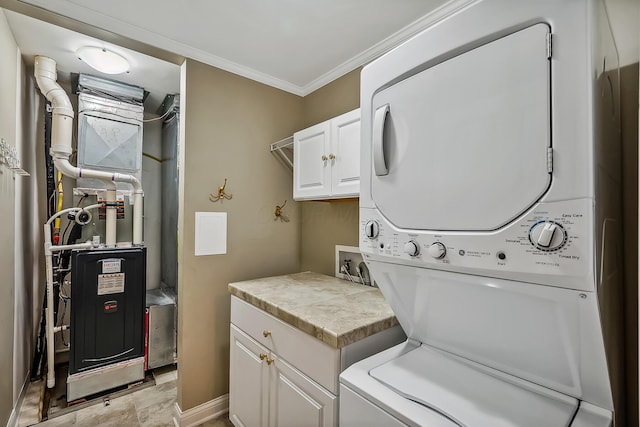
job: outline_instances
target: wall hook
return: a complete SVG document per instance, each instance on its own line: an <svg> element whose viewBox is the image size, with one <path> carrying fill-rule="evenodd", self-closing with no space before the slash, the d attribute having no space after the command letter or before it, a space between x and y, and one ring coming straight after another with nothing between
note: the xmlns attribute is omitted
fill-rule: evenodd
<svg viewBox="0 0 640 427"><path fill-rule="evenodd" d="M232 199L233 195L225 192L225 188L227 183L227 179L225 177L224 183L222 186L218 187L218 194L214 195L212 192L209 197L210 201L215 202L219 200L225 199L229 200Z"/></svg>
<svg viewBox="0 0 640 427"><path fill-rule="evenodd" d="M282 210L288 201L286 199L285 202L280 206L276 205L274 214L275 216L274 221L278 219L279 219L284 222L289 222L289 217L282 212Z"/></svg>

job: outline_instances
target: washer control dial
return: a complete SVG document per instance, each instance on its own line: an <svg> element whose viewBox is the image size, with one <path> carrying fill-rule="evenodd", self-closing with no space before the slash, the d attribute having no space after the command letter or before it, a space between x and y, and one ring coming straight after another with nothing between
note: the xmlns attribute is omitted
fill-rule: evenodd
<svg viewBox="0 0 640 427"><path fill-rule="evenodd" d="M443 259L446 254L446 249L445 245L440 242L436 242L432 244L431 244L428 250L430 256L434 258L435 259Z"/></svg>
<svg viewBox="0 0 640 427"><path fill-rule="evenodd" d="M414 257L420 254L420 245L416 242L412 240L404 244L404 252L411 256L412 257Z"/></svg>
<svg viewBox="0 0 640 427"><path fill-rule="evenodd" d="M540 221L532 226L529 231L529 238L532 244L538 249L544 251L549 251L549 252L558 250L564 246L567 240L567 234L565 229L559 224L553 221Z"/></svg>
<svg viewBox="0 0 640 427"><path fill-rule="evenodd" d="M366 236L370 239L374 239L378 237L379 233L379 224L374 220L370 220L366 222L364 231Z"/></svg>

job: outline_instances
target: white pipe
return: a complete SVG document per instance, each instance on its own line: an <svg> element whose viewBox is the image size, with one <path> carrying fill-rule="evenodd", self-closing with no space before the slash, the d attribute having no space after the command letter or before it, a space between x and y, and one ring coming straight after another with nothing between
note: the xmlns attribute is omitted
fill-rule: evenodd
<svg viewBox="0 0 640 427"><path fill-rule="evenodd" d="M112 186L106 190L106 233L105 244L112 247L116 245L116 222L117 218L116 201L116 189L115 184L111 182Z"/></svg>
<svg viewBox="0 0 640 427"><path fill-rule="evenodd" d="M52 389L55 385L55 372L54 368L55 358L54 323L53 302L53 274L52 255L53 251L60 251L70 249L76 249L89 248L92 246L91 242L71 245L57 245L55 246L51 244L51 223L56 217L61 215L63 211L61 211L48 220L44 225L45 245L44 243L45 254L46 286L47 307L45 311L46 321L47 357L48 370L47 373L47 387ZM65 210L66 211L81 210L80 208L72 208ZM92 207L100 205L92 205Z"/></svg>
<svg viewBox="0 0 640 427"><path fill-rule="evenodd" d="M80 249L89 249L95 246L93 244L90 240L86 242L78 244L66 245L52 245L48 248L51 253L69 250Z"/></svg>
<svg viewBox="0 0 640 427"><path fill-rule="evenodd" d="M84 207L73 207L62 210L58 212L57 212L53 215L47 220L46 224L51 224L54 220L60 216L70 212L79 212L85 210L92 210L100 207L103 205L100 203L96 204L95 204Z"/></svg>
<svg viewBox="0 0 640 427"><path fill-rule="evenodd" d="M51 229L50 224L44 224L45 246L45 257L46 279L46 285L47 307L45 312L46 320L47 357L47 387L52 389L55 385L54 358L55 343L54 345L53 312L53 277L52 254L50 249L51 243Z"/></svg>
<svg viewBox="0 0 640 427"><path fill-rule="evenodd" d="M70 326L71 325L61 325L63 326L58 326L54 327L54 332L56 333L62 331L71 329Z"/></svg>

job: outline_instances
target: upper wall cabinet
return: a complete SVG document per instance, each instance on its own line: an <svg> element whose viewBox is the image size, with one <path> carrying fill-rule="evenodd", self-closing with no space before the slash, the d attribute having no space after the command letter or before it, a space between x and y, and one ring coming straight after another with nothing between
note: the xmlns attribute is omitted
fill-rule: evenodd
<svg viewBox="0 0 640 427"><path fill-rule="evenodd" d="M360 177L360 108L352 111L298 132L294 133L294 200L310 200L355 197L359 197Z"/></svg>

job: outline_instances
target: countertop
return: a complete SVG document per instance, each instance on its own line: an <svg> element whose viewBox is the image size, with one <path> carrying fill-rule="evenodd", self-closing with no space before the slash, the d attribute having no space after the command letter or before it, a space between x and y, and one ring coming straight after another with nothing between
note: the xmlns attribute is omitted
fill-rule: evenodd
<svg viewBox="0 0 640 427"><path fill-rule="evenodd" d="M231 294L261 309L287 323L335 348L341 348L399 324L378 288L353 283L333 277L313 272L304 272L239 282L229 284L228 289Z"/></svg>

